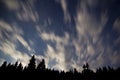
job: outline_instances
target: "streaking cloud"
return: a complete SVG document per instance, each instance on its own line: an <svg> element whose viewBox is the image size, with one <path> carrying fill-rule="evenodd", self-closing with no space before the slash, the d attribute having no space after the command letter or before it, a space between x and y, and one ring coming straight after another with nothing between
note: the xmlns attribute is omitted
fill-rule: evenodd
<svg viewBox="0 0 120 80"><path fill-rule="evenodd" d="M35 1L35 0L24 1L14 0L3 0L3 1L8 9L12 11L15 11L15 14L18 19L22 21L30 21L37 22L38 20L38 15L34 7L35 3L34 5Z"/></svg>
<svg viewBox="0 0 120 80"><path fill-rule="evenodd" d="M64 16L65 23L66 22L71 22L71 18L67 7L67 0L59 0L58 3L59 1L63 10Z"/></svg>
<svg viewBox="0 0 120 80"><path fill-rule="evenodd" d="M22 36L24 34L22 30L19 28L17 28L17 26L13 24L12 26L6 22L1 20L0 23L0 29L1 31L0 36L1 34L0 41L1 39L0 45L1 43L0 50L3 52L1 53L7 56L10 56L13 60L12 61L14 61L14 60L17 61L17 60L22 62L24 66L28 63L30 56L28 54L24 53L20 52L22 51L17 50L17 45L18 47L17 43L18 41L29 51L31 51L32 50L28 44L24 39Z"/></svg>
<svg viewBox="0 0 120 80"><path fill-rule="evenodd" d="M17 60L21 61L24 65L27 64L31 55L36 55L37 60L37 64L43 57L45 60L47 68L49 68L68 71L75 68L79 71L83 70L82 69L82 65L87 62L89 63L91 68L94 69L98 67L110 65L110 66L117 67L120 65L119 60L120 54L120 33L119 35L120 29L120 18L119 0L103 0L105 1L97 0L43 0L21 0L4 0L0 1L0 13L1 11L0 18L0 63L4 60L9 60L13 62Z"/></svg>

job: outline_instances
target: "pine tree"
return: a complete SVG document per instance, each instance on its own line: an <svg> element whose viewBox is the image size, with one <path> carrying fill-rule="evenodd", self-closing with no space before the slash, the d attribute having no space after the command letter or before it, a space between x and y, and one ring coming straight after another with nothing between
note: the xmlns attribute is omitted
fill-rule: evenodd
<svg viewBox="0 0 120 80"><path fill-rule="evenodd" d="M7 62L5 60L1 66L1 68L6 68L7 64Z"/></svg>
<svg viewBox="0 0 120 80"><path fill-rule="evenodd" d="M8 62L4 61L0 68L0 72L1 71L5 72L7 67L7 63Z"/></svg>
<svg viewBox="0 0 120 80"><path fill-rule="evenodd" d="M23 69L23 67L21 63L20 63L17 68L18 71L22 71Z"/></svg>
<svg viewBox="0 0 120 80"><path fill-rule="evenodd" d="M37 69L42 70L46 69L45 68L45 62L43 58L42 60L37 67Z"/></svg>
<svg viewBox="0 0 120 80"><path fill-rule="evenodd" d="M30 60L29 64L28 65L28 70L31 70L29 71L35 70L36 66L35 59L35 57L34 54Z"/></svg>

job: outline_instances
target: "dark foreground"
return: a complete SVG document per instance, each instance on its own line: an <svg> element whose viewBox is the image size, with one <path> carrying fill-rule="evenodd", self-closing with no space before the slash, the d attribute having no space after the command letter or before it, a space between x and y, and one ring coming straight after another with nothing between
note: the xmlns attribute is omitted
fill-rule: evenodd
<svg viewBox="0 0 120 80"><path fill-rule="evenodd" d="M8 65L6 61L1 65L0 70L0 80L120 80L120 67L116 69L114 69L108 66L106 67L98 68L95 73L94 71L93 73L93 71L89 69L89 67L88 63L84 65L83 66L83 71L81 72L79 72L75 69L72 70L67 72L61 71L60 72L56 70L53 70L45 68L45 61L43 60L37 65L39 66L36 66L35 61L34 55L30 60L29 64L28 65L28 66L23 68L22 64L17 62L15 64L11 64L9 63Z"/></svg>

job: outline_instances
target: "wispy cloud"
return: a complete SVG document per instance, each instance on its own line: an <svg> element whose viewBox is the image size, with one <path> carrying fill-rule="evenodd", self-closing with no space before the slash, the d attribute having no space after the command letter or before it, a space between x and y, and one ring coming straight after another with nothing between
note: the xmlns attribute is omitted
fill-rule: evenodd
<svg viewBox="0 0 120 80"><path fill-rule="evenodd" d="M120 55L116 54L120 52L118 51L114 52L113 48L108 44L106 43L105 45L104 41L104 37L102 34L109 20L109 15L106 14L108 14L107 9L103 9L102 11L103 6L107 6L106 2L102 2L106 4L100 4L99 7L97 5L99 4L99 0L82 0L77 4L76 15L77 16L74 16L76 32L76 36L72 36L70 35L74 33L70 33L66 31L65 32L63 31L64 34L61 36L57 35L56 33L51 30L50 30L47 32L42 26L42 30L40 27L36 27L37 30L40 38L46 43L47 48L45 52L44 53L45 56L43 57L45 58L47 62L46 63L47 67L50 67L63 70L63 69L66 70L76 68L77 70L81 70L82 69L82 65L86 62L88 62L91 66L94 69L100 66L103 66L107 64L113 65L111 64L117 64L118 57L116 57ZM69 21L69 18L65 15L69 15L69 11L67 9L67 1L65 0L57 0L60 2L63 9L64 15L64 19ZM119 20L117 19L114 23L114 27L115 29L118 28L119 24ZM97 18L96 15L93 11L97 12L97 10L95 9L97 9L101 8L98 11ZM112 55L115 58L113 59L112 60ZM119 42L119 38L118 40L115 42ZM98 16L99 14L99 18ZM62 66L61 64L62 62ZM118 27L115 27L116 26Z"/></svg>
<svg viewBox="0 0 120 80"><path fill-rule="evenodd" d="M97 0L95 1L97 2L94 2L95 0L90 0L90 3L88 0L83 0L79 5L77 12L77 15L75 21L76 19L76 28L78 37L79 38L75 39L74 44L75 48L80 59L77 60L82 60L83 63L84 61L89 63L90 64L92 68L96 68L100 66L110 65L117 64L119 63L117 62L119 54L118 53L120 52L116 51L114 53L114 49L109 45L111 44L104 43L103 38L104 35L101 36L102 32L103 34L103 29L105 28L109 18L107 14L108 14L106 10L105 9L101 10L99 14L97 14L101 16L97 17L96 16L93 12L92 14L92 9L96 8L98 4ZM118 29L119 23L119 19L116 19L114 23L114 28L118 30L119 32L119 27ZM109 34L108 34L109 36L111 35ZM91 1L93 2L92 4ZM102 3L101 5L103 5Z"/></svg>
<svg viewBox="0 0 120 80"><path fill-rule="evenodd" d="M69 13L67 5L67 1L65 0L59 0L59 4L60 3L63 10L64 16L65 23L66 22L71 22L71 18Z"/></svg>
<svg viewBox="0 0 120 80"><path fill-rule="evenodd" d="M106 13L101 13L100 21L96 20L98 19L90 13L88 12L86 8L82 7L82 11L80 8L78 8L77 17L76 23L77 27L76 27L78 34L84 35L85 33L86 35L86 32L91 35L94 36L98 36L101 32L103 28L107 21L107 18Z"/></svg>
<svg viewBox="0 0 120 80"><path fill-rule="evenodd" d="M0 50L5 54L7 55L5 56L10 56L13 60L22 62L22 63L25 67L26 63L27 65L30 58L26 53L23 53L17 50L16 49L16 45L7 40L0 46Z"/></svg>
<svg viewBox="0 0 120 80"><path fill-rule="evenodd" d="M5 39L5 37L4 38L3 33L7 35L6 36L7 36L9 40L19 41L28 51L31 51L32 50L29 45L27 41L25 41L25 39L21 36L25 33L22 31L23 30L16 26L18 25L15 24L9 24L6 22L1 20L0 23L0 31L1 29L0 34L1 36L2 34L1 38ZM10 33L12 34L8 34L8 32ZM10 38L11 37L13 38Z"/></svg>
<svg viewBox="0 0 120 80"><path fill-rule="evenodd" d="M91 65L91 67L95 69L96 67L101 66L107 64L117 64L119 59L119 50L113 50L113 45L112 47L106 42L105 44L104 39L105 38L101 33L106 30L102 30L106 28L106 24L109 23L109 15L106 14L108 14L107 9L103 9L103 6L108 6L106 2L104 1L101 3L105 3L103 4L99 4L99 1L101 0L81 0L76 3L76 12L70 13L71 11L68 10L68 5L67 0L56 0L59 4L60 5L56 6L60 8L55 8L56 10L61 8L63 11L59 13L61 14L63 12L63 18L61 18L65 20L65 23L72 23L70 24L62 24L61 25L62 21L60 21L60 25L57 24L59 24L58 20L54 20L54 14L50 15L51 16L42 13L46 12L46 10L41 13L43 14L39 14L36 10L35 0L24 1L14 0L2 0L2 1L5 5L9 11L13 11L18 20L14 23L10 23L3 20L0 20L0 41L1 39L0 46L0 50L4 55L8 55L13 59L22 61L25 65L27 62L25 61L29 61L29 55L35 54L30 52L35 52L31 47L36 46L34 45L39 46L36 44L40 44L38 39L40 38L40 42L42 39L45 45L46 45L46 49L43 50L44 54L42 55L36 55L37 61L41 60L43 58L45 59L47 67L66 71L70 69L76 68L77 70L81 70L84 63L87 62ZM23 31L17 23L17 21L18 21L23 22L25 26L31 22L36 23L30 26L32 27L37 26L36 29L38 34L34 36L35 38L30 40L29 37L26 41L26 32ZM118 17L114 22L113 27L119 34L120 31L120 21ZM114 42L115 46L120 44L120 38L118 37ZM28 52L21 51L17 48L21 46L27 50ZM40 16L42 16L43 17L39 20L44 20L42 22L38 21ZM73 27L75 28L72 33L70 33ZM50 13L57 13L53 11L51 10L50 10ZM60 30L59 35L55 33ZM74 16L74 20L70 20L73 19L70 15L72 15L73 18ZM71 30L70 28L66 26L71 26ZM70 5L72 3L69 3L69 7ZM55 6L53 4L51 7ZM49 9L47 8L45 7L45 9ZM33 30L28 29L31 31ZM75 34L75 36L72 35ZM110 34L107 35L110 36ZM55 21L56 23L53 22ZM27 28L22 28L25 29ZM35 40L36 42L33 41Z"/></svg>
<svg viewBox="0 0 120 80"><path fill-rule="evenodd" d="M15 35L15 36L20 43L27 49L30 51L31 51L31 49L28 43L24 40L22 36L18 35Z"/></svg>
<svg viewBox="0 0 120 80"><path fill-rule="evenodd" d="M120 64L120 63L118 63L120 55L118 54L120 51L114 51L112 55L110 56L109 57L112 65L116 65L116 63L118 67Z"/></svg>
<svg viewBox="0 0 120 80"><path fill-rule="evenodd" d="M115 30L119 33L120 31L120 17L116 19L113 25Z"/></svg>
<svg viewBox="0 0 120 80"><path fill-rule="evenodd" d="M9 8L11 10L18 10L20 7L18 0L2 0L5 4L7 8Z"/></svg>
<svg viewBox="0 0 120 80"><path fill-rule="evenodd" d="M34 7L35 3L35 0L24 1L14 0L3 0L3 1L8 9L12 11L13 10L14 10L17 18L22 21L30 21L37 22L39 18L38 19L38 14L36 10L35 9L35 5Z"/></svg>
<svg viewBox="0 0 120 80"><path fill-rule="evenodd" d="M90 64L95 64L91 66L91 67L95 67L93 68L99 67L95 65L96 64L102 65L104 61L103 54L104 50L104 46L102 44L102 39L100 35L101 34L104 27L107 22L107 18L106 14L107 14L105 11L101 12L100 15L99 20L90 12L89 12L89 8L90 8L94 7L96 7L97 1L93 3L90 1L81 1L79 5L78 3L78 8L77 8L75 20L76 24L77 37L73 37L69 35L71 35L71 33L63 32L65 33L64 36L59 36L57 35L53 32L45 32L43 29L43 31L38 27L37 26L37 30L41 39L43 39L47 44L47 49L45 52L46 59L47 61L47 65L50 66L49 62L50 63L56 65L51 67L53 67L58 68L62 70L64 69L68 70L69 69L76 68L77 70L81 70L82 65L86 62L89 62ZM62 0L61 0L61 4L65 13L63 14L68 15L69 15L67 11L67 5L66 1ZM49 43L50 40L55 46ZM60 67L60 66L61 62L63 66ZM62 59L63 62L62 63L60 59ZM92 58L96 56L96 58ZM89 6L90 7L88 8L87 6ZM61 53L62 57L60 55ZM94 61L95 60L97 61ZM57 64L58 63L60 64Z"/></svg>
<svg viewBox="0 0 120 80"><path fill-rule="evenodd" d="M10 24L2 20L0 20L0 32L1 38L0 36L1 43L0 41L1 46L0 47L0 51L2 51L4 56L4 54L8 56L9 56L14 60L16 61L17 60L21 61L23 64L24 65L28 63L29 59L29 55L28 54L23 52L23 50L21 53L21 51L17 49L18 48L16 47L20 45L17 45L18 40L22 45L23 46L30 52L32 51L32 49L28 43L23 37L22 35L24 35L24 31L23 33L22 29L18 28L16 24L11 24L13 23Z"/></svg>
<svg viewBox="0 0 120 80"><path fill-rule="evenodd" d="M59 49L55 50L52 46L48 45L47 44L47 49L45 53L45 55L46 59L45 57L47 66L48 67L60 70L66 70L65 62L64 53L64 49L62 48L63 49ZM61 46L60 45L60 47L61 47Z"/></svg>
<svg viewBox="0 0 120 80"><path fill-rule="evenodd" d="M69 34L68 33L64 33L66 34L62 37L59 36L54 34L53 32L49 33L42 31L40 31L40 28L39 30L37 26L38 33L41 39L42 38L45 42L46 40L47 46L47 48L45 52L44 53L45 56L44 57L46 61L46 65L48 68L52 68L60 70L67 70L67 68L65 60L66 59L65 56L65 47L68 43L69 39ZM54 48L51 44L50 45L48 41L50 41L54 44L55 42L55 46Z"/></svg>
<svg viewBox="0 0 120 80"><path fill-rule="evenodd" d="M66 32L65 34L65 38L64 38L57 36L53 33L48 33L44 32L40 34L40 37L44 40L49 40L60 44L61 43L67 44L68 39L69 41L69 36Z"/></svg>
<svg viewBox="0 0 120 80"><path fill-rule="evenodd" d="M2 58L0 58L0 67L2 65L5 60Z"/></svg>
<svg viewBox="0 0 120 80"><path fill-rule="evenodd" d="M16 16L17 16L19 20L24 21L30 21L37 22L39 18L37 11L35 11L34 7L30 5L30 3L27 4L23 3L21 5L22 10L18 10L17 14L16 12Z"/></svg>
<svg viewBox="0 0 120 80"><path fill-rule="evenodd" d="M96 7L97 3L98 5L97 0L92 0L90 1L86 0L82 0L78 6L79 6L77 10L77 15L75 21L76 19L76 24L77 36L78 38L73 41L73 43L77 52L78 60L82 61L84 64L84 60L85 62L89 62L92 66L93 67L95 68L96 67L95 64L100 66L104 64L104 59L103 55L104 51L104 46L101 39L103 38L100 35L106 24L108 19L106 14L108 14L104 11L101 11L99 19L97 18L96 17L90 10L91 10ZM96 56L98 57L95 58L95 56ZM94 65L91 64L95 63L94 64ZM94 60L93 58L94 57ZM97 61L94 61L95 60Z"/></svg>
<svg viewBox="0 0 120 80"><path fill-rule="evenodd" d="M2 30L5 30L9 32L13 31L10 25L1 20L0 21L0 39L4 38L3 37L2 32Z"/></svg>

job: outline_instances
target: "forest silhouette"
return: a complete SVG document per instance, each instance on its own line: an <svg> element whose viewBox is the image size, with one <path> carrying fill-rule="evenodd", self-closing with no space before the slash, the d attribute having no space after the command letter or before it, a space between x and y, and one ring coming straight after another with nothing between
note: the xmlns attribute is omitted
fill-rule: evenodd
<svg viewBox="0 0 120 80"><path fill-rule="evenodd" d="M34 55L33 55L30 60L28 66L24 67L23 68L22 63L15 62L17 63L14 64L8 63L5 61L3 63L0 67L0 75L1 79L6 80L4 79L18 80L16 79L26 80L30 79L35 80L35 79L42 80L49 80L47 79L52 80L109 80L107 79L112 80L120 80L120 67L119 67L115 69L111 67L110 66L97 68L95 72L89 68L89 64L87 63L83 65L83 70L80 72L79 72L75 69L65 72L66 71L60 71L52 69L49 69L45 67L45 61L43 58L40 63L36 66L36 60Z"/></svg>

